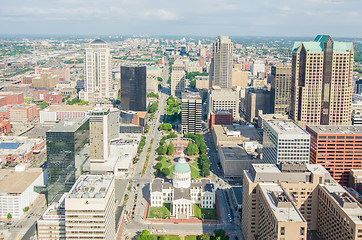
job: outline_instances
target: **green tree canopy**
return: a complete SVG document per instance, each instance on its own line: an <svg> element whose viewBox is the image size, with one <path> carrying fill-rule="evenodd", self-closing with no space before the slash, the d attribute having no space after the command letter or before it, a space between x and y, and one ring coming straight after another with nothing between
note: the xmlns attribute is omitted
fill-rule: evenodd
<svg viewBox="0 0 362 240"><path fill-rule="evenodd" d="M161 170L163 175L166 176L168 176L170 173L170 169L166 167L165 168L161 168L163 169Z"/></svg>
<svg viewBox="0 0 362 240"><path fill-rule="evenodd" d="M171 141L167 148L167 153L168 155L172 155L174 153L175 149L174 145L173 145L172 141Z"/></svg>
<svg viewBox="0 0 362 240"><path fill-rule="evenodd" d="M158 162L155 166L156 169L159 170L162 168L162 163L160 162Z"/></svg>
<svg viewBox="0 0 362 240"><path fill-rule="evenodd" d="M163 145L160 145L158 148L157 153L160 155L165 155L167 151L167 146Z"/></svg>

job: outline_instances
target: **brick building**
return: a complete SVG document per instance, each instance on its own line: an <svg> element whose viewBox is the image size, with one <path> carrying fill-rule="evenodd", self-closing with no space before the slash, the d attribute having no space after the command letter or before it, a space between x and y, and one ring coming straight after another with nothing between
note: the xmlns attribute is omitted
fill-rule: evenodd
<svg viewBox="0 0 362 240"><path fill-rule="evenodd" d="M335 180L341 184L347 186L348 184L349 173L351 169L361 169L362 163L362 126L330 126L317 125L313 126L307 126L307 132L309 132L311 136L310 163L323 165L330 173Z"/></svg>
<svg viewBox="0 0 362 240"><path fill-rule="evenodd" d="M232 110L228 111L224 110L220 110L220 111L211 112L209 118L209 129L212 130L215 124L216 125L232 125L233 117Z"/></svg>

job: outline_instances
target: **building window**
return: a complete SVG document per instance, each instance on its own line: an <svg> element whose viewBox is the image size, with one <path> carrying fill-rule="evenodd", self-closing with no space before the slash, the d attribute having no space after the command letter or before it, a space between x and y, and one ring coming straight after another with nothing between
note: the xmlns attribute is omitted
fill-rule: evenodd
<svg viewBox="0 0 362 240"><path fill-rule="evenodd" d="M285 227L281 227L280 232L281 235L285 235Z"/></svg>

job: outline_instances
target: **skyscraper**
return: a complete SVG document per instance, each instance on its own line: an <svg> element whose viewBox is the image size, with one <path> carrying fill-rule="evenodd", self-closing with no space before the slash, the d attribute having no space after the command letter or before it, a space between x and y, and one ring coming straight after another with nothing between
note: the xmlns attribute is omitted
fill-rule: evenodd
<svg viewBox="0 0 362 240"><path fill-rule="evenodd" d="M70 119L61 121L48 131L46 133L47 157L47 183L48 201L52 200L55 195L59 193L63 193L69 191L75 182L77 177L82 173L82 170L76 168L83 165L84 158L80 154L84 146L89 140L89 121L87 117L83 119Z"/></svg>
<svg viewBox="0 0 362 240"><path fill-rule="evenodd" d="M271 94L272 112L275 114L287 114L289 110L290 100L290 96L291 74L291 65L279 65L277 66L272 66L271 71Z"/></svg>
<svg viewBox="0 0 362 240"><path fill-rule="evenodd" d="M121 104L122 110L146 111L146 66L121 66Z"/></svg>
<svg viewBox="0 0 362 240"><path fill-rule="evenodd" d="M217 40L213 43L213 57L211 65L210 83L210 87L214 86L218 86L222 88L232 88L232 79L233 57L233 45L230 39L226 36L219 36Z"/></svg>
<svg viewBox="0 0 362 240"><path fill-rule="evenodd" d="M292 64L292 75L291 96L290 117L303 127L307 125L351 125L352 82L354 54L353 45L351 42L335 42L329 35L318 35L313 42L295 42L293 47Z"/></svg>
<svg viewBox="0 0 362 240"><path fill-rule="evenodd" d="M86 48L85 65L84 73L85 75L85 81L84 85L85 89L79 93L79 97L83 100L88 101L94 103L100 100L110 98L116 98L116 92L113 88L112 80L111 61L111 56L109 46L108 48L107 43L100 39L96 39L90 43L88 48Z"/></svg>
<svg viewBox="0 0 362 240"><path fill-rule="evenodd" d="M90 120L89 118L90 128L90 154L91 168L93 171L93 165L97 165L97 163L102 163L106 162L110 154L110 144L111 140L117 138L119 135L119 115L118 111L109 109L101 108L95 108L90 114Z"/></svg>
<svg viewBox="0 0 362 240"><path fill-rule="evenodd" d="M171 79L171 95L178 97L181 97L183 92L185 91L186 82L185 75L185 68L184 64L181 60L177 59L172 66Z"/></svg>
<svg viewBox="0 0 362 240"><path fill-rule="evenodd" d="M202 100L199 93L197 92L184 92L182 95L182 132L185 133L192 133L196 134L201 132L202 110Z"/></svg>

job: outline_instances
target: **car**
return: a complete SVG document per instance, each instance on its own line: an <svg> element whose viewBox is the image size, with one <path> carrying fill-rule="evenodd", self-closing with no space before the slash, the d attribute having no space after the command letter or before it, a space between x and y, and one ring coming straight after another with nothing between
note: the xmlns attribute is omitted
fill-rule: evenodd
<svg viewBox="0 0 362 240"><path fill-rule="evenodd" d="M139 185L141 184L137 184L137 187L141 186Z"/></svg>

